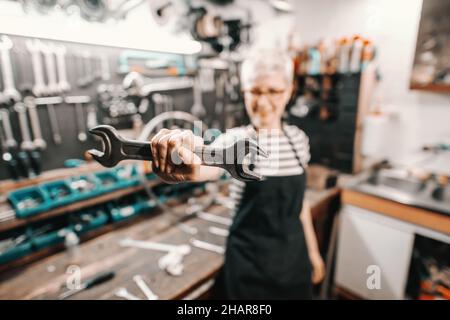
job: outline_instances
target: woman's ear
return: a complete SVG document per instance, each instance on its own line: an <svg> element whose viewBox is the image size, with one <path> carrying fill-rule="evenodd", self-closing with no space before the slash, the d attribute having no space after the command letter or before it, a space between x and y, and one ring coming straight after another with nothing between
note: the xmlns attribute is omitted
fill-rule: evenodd
<svg viewBox="0 0 450 320"><path fill-rule="evenodd" d="M289 103L289 102L292 97L294 87L295 86L291 83L287 88L285 92L285 104Z"/></svg>

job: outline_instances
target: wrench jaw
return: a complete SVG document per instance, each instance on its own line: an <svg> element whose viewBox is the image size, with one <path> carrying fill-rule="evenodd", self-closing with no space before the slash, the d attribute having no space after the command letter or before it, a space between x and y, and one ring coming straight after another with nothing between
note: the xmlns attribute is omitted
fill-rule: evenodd
<svg viewBox="0 0 450 320"><path fill-rule="evenodd" d="M263 176L253 171L250 167L255 161L257 156L261 156L265 158L269 158L269 154L263 149L253 140L248 139L244 139L239 141L235 143L235 153L234 166L229 166L229 171L231 175L235 178L240 180L249 182L254 181L259 181L263 179Z"/></svg>
<svg viewBox="0 0 450 320"><path fill-rule="evenodd" d="M103 145L104 150L103 152L96 149L92 149L88 151L94 159L102 165L106 167L112 167L116 166L121 159L112 155L113 147L111 142L111 138L115 138L110 134L115 131L110 130L113 127L106 125L100 125L89 130L90 133L97 136L101 138Z"/></svg>

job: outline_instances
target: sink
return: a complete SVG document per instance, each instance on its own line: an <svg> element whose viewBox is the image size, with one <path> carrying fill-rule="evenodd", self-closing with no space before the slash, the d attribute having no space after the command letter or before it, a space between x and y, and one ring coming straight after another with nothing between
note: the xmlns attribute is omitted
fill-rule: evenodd
<svg viewBox="0 0 450 320"><path fill-rule="evenodd" d="M369 177L364 179L353 185L352 189L364 193L376 196L404 204L442 213L450 215L450 186L440 186L432 178L425 181L407 174L407 172L393 169L381 169L372 173Z"/></svg>
<svg viewBox="0 0 450 320"><path fill-rule="evenodd" d="M385 186L399 190L408 193L414 194L420 192L425 188L426 184L420 180L408 177L403 177L389 174L383 171L380 171L370 178L369 178L367 182L374 185Z"/></svg>

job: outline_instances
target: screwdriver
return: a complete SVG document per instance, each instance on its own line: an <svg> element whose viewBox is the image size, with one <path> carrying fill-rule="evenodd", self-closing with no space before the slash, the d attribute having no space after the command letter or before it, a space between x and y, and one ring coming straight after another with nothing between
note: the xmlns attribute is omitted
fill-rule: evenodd
<svg viewBox="0 0 450 320"><path fill-rule="evenodd" d="M81 284L79 288L70 290L63 293L59 296L59 300L63 300L83 290L87 290L91 288L101 284L114 278L115 274L114 272L107 272L98 275L93 278L90 279Z"/></svg>

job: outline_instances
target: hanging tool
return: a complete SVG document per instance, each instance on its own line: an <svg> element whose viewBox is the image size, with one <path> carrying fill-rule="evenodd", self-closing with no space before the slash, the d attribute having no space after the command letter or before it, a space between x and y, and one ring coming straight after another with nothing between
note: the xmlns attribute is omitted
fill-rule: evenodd
<svg viewBox="0 0 450 320"><path fill-rule="evenodd" d="M38 97L48 94L48 89L45 83L44 76L40 47L37 40L26 40L25 44L27 49L30 53L34 79L34 84L32 90L33 94Z"/></svg>
<svg viewBox="0 0 450 320"><path fill-rule="evenodd" d="M3 124L4 122L3 117L9 117L9 114L7 110L0 110L0 122L2 125L2 127L0 127L0 140L2 156L2 160L6 165L8 169L11 179L16 180L20 177L20 173L17 166L17 160L15 159L10 151L10 146L8 146L8 142L6 138L3 133Z"/></svg>
<svg viewBox="0 0 450 320"><path fill-rule="evenodd" d="M2 94L4 98L16 102L20 101L21 97L20 93L19 93L15 87L15 84L10 52L13 46L13 44L9 37L3 34L0 39L0 52L1 66L3 81L3 90Z"/></svg>
<svg viewBox="0 0 450 320"><path fill-rule="evenodd" d="M58 74L58 83L59 91L62 92L68 92L71 88L67 78L67 73L65 57L66 53L66 47L63 45L53 45L52 48L54 53L56 57L57 68Z"/></svg>
<svg viewBox="0 0 450 320"><path fill-rule="evenodd" d="M65 98L65 103L75 105L75 113L77 125L78 134L77 135L79 141L83 142L87 140L86 127L86 123L84 120L83 104L91 103L90 102L91 100L89 96L70 96Z"/></svg>
<svg viewBox="0 0 450 320"><path fill-rule="evenodd" d="M61 93L60 87L59 87L57 79L55 60L54 53L51 46L42 42L38 42L40 50L43 53L48 83L47 84L48 94L57 94Z"/></svg>
<svg viewBox="0 0 450 320"><path fill-rule="evenodd" d="M104 283L114 278L115 276L115 272L110 271L112 272L108 272L100 274L82 283L79 288L70 290L63 293L58 297L61 300L67 299L69 297L81 291L89 289Z"/></svg>
<svg viewBox="0 0 450 320"><path fill-rule="evenodd" d="M36 105L35 98L31 96L28 96L24 98L24 103L28 110L29 115L31 124L31 128L33 133L34 138L33 143L35 147L41 150L45 150L47 145L44 139L42 138L42 134L39 119L37 110Z"/></svg>
<svg viewBox="0 0 450 320"><path fill-rule="evenodd" d="M54 105L60 104L63 102L63 98L58 96L54 97L50 97L36 98L35 102L37 106L42 105L48 106L47 107L48 114L49 118L50 126L52 132L53 140L55 144L60 144L62 141L61 135L58 122L56 111Z"/></svg>
<svg viewBox="0 0 450 320"><path fill-rule="evenodd" d="M225 148L217 148L205 146L198 147L193 151L202 161L203 165L219 167L224 169L230 173L232 177L244 181L258 181L262 179L262 176L250 170L248 163L244 163L244 159L249 153L251 156L260 155L267 158L268 154L264 150L259 147L255 141L248 139L242 139ZM106 167L113 167L122 160L129 159L152 161L151 144L147 141L127 140L121 137L113 127L106 125L101 125L90 130L90 133L98 136L102 139L104 147L104 152L94 149L88 150L96 161Z"/></svg>
<svg viewBox="0 0 450 320"><path fill-rule="evenodd" d="M192 107L191 108L191 113L195 116L200 118L206 115L206 111L204 105L203 107L202 98L202 92L199 81L200 81L198 77L197 76L194 80L193 87L193 96L194 102Z"/></svg>

